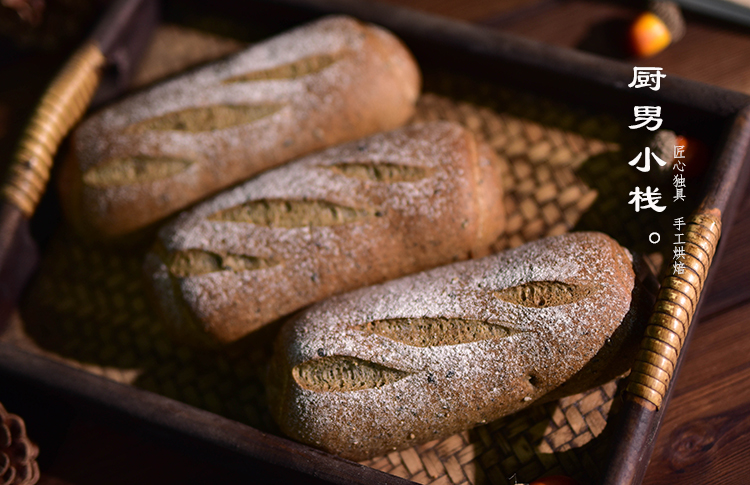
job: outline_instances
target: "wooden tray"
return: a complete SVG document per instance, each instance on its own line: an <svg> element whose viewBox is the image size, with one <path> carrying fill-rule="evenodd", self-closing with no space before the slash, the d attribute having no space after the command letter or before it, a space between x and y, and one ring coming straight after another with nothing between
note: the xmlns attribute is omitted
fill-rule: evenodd
<svg viewBox="0 0 750 485"><path fill-rule="evenodd" d="M195 354L175 347L164 337L144 302L138 284L140 248L127 253L84 245L62 228L48 246L40 274L27 293L24 315L27 328L12 327L0 336L0 376L35 383L128 420L136 419L139 427L190 439L195 449L252 472L271 468L275 476L297 479L304 473L331 483L403 483L398 476L424 483L499 483L531 480L545 473L565 473L590 481L602 479L614 483L632 483L642 475L668 397L655 413L636 399L624 400L624 429L615 429L615 419L607 420L611 407L619 407L615 382L554 403L534 408L469 432L356 465L265 432L276 432L263 412L262 384L250 367L266 358L261 348L241 362L237 356ZM642 149L643 140L627 129L635 104L661 105L666 127L704 140L717 154L707 183L688 195L693 206L725 208L742 166L749 137L746 124L748 97L668 76L658 92L628 89L632 68L588 55L545 46L487 30L397 8L356 2L304 2L241 5L221 4L212 11L214 28L222 32L225 18L262 19L265 35L327 12L344 12L388 27L408 43L424 69L426 95L421 98L416 120L451 119L464 124L491 144L506 162L506 202L509 212L509 232L495 245L498 250L543 236L581 228L604 230L637 251L654 252L646 238L650 228L665 230L672 215L688 217L691 209L673 206L660 217L635 216L626 195L637 184L646 185L627 164L629 151ZM608 473L597 464L613 434L619 447ZM189 21L201 7L172 7L170 17ZM237 385L246 386L233 400L230 395ZM732 216L725 211L722 220L726 225Z"/></svg>

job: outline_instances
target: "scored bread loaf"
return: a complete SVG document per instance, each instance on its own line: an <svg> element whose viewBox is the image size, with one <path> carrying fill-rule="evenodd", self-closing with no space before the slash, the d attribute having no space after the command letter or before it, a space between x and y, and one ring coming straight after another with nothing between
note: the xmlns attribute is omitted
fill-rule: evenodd
<svg viewBox="0 0 750 485"><path fill-rule="evenodd" d="M133 232L199 200L262 171L316 150L400 126L411 116L420 88L420 73L409 51L389 31L342 16L325 18L265 41L230 58L139 93L90 117L74 134L71 155L65 160L59 184L65 215L79 231L93 238L110 238Z"/></svg>
<svg viewBox="0 0 750 485"><path fill-rule="evenodd" d="M487 258L453 264L328 299L302 312L282 328L271 363L267 391L271 412L283 432L296 439L350 459L359 460L447 436L516 411L544 397L552 396L569 379L568 392L576 393L595 383L600 384L625 371L636 349L653 299L635 275L631 254L606 235L598 233L572 233L537 241Z"/></svg>
<svg viewBox="0 0 750 485"><path fill-rule="evenodd" d="M455 261L487 254L489 246L502 232L505 221L499 166L490 148L477 144L472 134L457 124L444 122L410 126L323 151L265 173L196 207L159 231L156 249L146 257L146 270L165 321L185 340L204 345L234 341L263 325L328 296Z"/></svg>

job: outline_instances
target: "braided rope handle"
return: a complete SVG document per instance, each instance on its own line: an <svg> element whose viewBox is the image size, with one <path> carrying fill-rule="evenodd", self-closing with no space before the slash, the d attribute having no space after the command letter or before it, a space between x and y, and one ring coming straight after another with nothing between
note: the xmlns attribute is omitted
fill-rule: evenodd
<svg viewBox="0 0 750 485"><path fill-rule="evenodd" d="M32 216L40 200L49 179L54 157L62 140L80 119L88 107L99 83L102 68L105 63L104 55L94 43L90 42L79 48L55 78L38 105L22 137L9 169L8 175L0 190L3 198L17 207L28 217Z"/></svg>
<svg viewBox="0 0 750 485"><path fill-rule="evenodd" d="M721 232L721 217L707 210L692 215L686 226L683 264L685 268L684 273L671 275L664 278L658 297L627 384L626 391L633 395L643 398L657 407L660 407L674 373L678 358L684 344L690 324L695 313L702 289L710 267Z"/></svg>

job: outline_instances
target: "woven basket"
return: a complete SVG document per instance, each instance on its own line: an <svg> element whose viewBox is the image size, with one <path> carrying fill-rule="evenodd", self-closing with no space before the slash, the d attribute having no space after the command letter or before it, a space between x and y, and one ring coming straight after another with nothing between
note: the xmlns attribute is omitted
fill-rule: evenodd
<svg viewBox="0 0 750 485"><path fill-rule="evenodd" d="M125 250L94 245L79 240L63 226L48 244L39 273L22 305L24 328L6 334L5 338L107 378L146 389L273 433L278 433L265 403L263 377L270 346L278 324L220 352L194 350L173 344L146 300L140 268L148 243ZM644 141L616 120L591 114L525 94L444 72L426 72L425 89L412 122L451 120L462 124L491 145L503 163L505 198L508 220L506 233L493 245L498 252L535 239L579 229L597 230L610 234L622 244L645 255L669 247L649 244L647 234L668 227L676 209L636 214L627 202L628 192L645 181L627 163L633 153L642 150ZM450 437L364 461L365 465L421 483L444 484L527 482L546 474L563 473L587 482L595 482L603 467L608 419L616 405L617 380L600 387L547 404L535 406L514 415ZM668 179L648 183L663 186L662 193L671 193ZM161 55L150 53L148 63L158 63ZM678 215L688 215L691 207L684 207ZM172 26L167 35L180 37ZM205 42L215 48L215 38ZM161 42L166 50L172 42Z"/></svg>

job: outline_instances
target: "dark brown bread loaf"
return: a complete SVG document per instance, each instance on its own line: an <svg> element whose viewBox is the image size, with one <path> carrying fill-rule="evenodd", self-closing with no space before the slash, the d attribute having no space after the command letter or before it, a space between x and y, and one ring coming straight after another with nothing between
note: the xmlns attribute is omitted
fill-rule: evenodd
<svg viewBox="0 0 750 485"><path fill-rule="evenodd" d="M454 123L439 122L407 127L323 151L271 171L223 193L182 216L159 232L156 252L147 256L146 269L165 320L186 340L205 345L235 341L263 325L328 296L474 256L487 254L489 245L501 234L505 222L500 175L491 151L477 145L471 133Z"/></svg>
<svg viewBox="0 0 750 485"><path fill-rule="evenodd" d="M635 346L652 299L642 297L630 253L601 233L573 233L541 240L483 259L458 263L328 299L303 312L282 328L272 362L268 387L269 406L283 432L296 439L355 461L446 436L502 417L549 395L573 377L572 392L608 373L624 371L630 363L622 357L624 347ZM613 371L610 364L620 361Z"/></svg>
<svg viewBox="0 0 750 485"><path fill-rule="evenodd" d="M111 238L137 230L228 186L294 158L322 148L400 126L411 116L420 88L420 73L411 55L395 36L379 28L342 16L322 19L247 49L225 61L216 63L138 94L92 116L75 132L72 153L63 166L60 189L67 218L82 232L92 237Z"/></svg>

